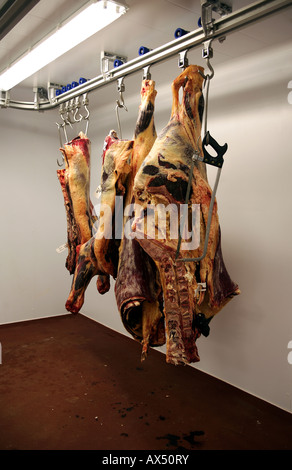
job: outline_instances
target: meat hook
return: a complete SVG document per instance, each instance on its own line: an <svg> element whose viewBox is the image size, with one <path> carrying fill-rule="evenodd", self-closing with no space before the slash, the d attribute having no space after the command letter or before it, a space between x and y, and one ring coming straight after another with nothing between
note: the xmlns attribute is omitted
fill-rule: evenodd
<svg viewBox="0 0 292 470"><path fill-rule="evenodd" d="M151 80L151 78L150 65L146 66L143 69L143 80Z"/></svg>
<svg viewBox="0 0 292 470"><path fill-rule="evenodd" d="M63 146L62 141L61 134L60 130L63 125L56 122L57 128L58 126L58 131L60 143L60 147L62 148ZM57 163L59 167L63 166L64 162L64 156L62 153L62 163L59 163L59 161L57 158Z"/></svg>
<svg viewBox="0 0 292 470"><path fill-rule="evenodd" d="M208 74L205 78L205 85L206 89L205 89L204 108L203 127L203 135L205 136L207 132L207 125L208 109L209 91L210 81L210 77Z"/></svg>
<svg viewBox="0 0 292 470"><path fill-rule="evenodd" d="M59 163L59 161L57 158L57 163L59 167L62 167L64 163L64 157L62 154L62 163Z"/></svg>
<svg viewBox="0 0 292 470"><path fill-rule="evenodd" d="M118 113L119 108L124 108L127 112L128 110L124 102L123 93L125 91L125 87L123 82L124 78L123 76L122 78L118 79L118 91L120 95L120 100L116 100L116 114L119 132L120 139L122 139L122 134L119 116L119 111Z"/></svg>
<svg viewBox="0 0 292 470"><path fill-rule="evenodd" d="M202 52L202 56L205 60L206 58L207 65L211 73L205 74L200 70L198 70L198 71L204 79L205 80L204 85L205 89L204 110L204 115L203 130L205 136L207 132L207 123L208 107L209 89L210 81L214 76L215 73L213 68L210 63L210 58L214 57L213 56L213 50L211 46L212 40L212 38L204 43Z"/></svg>
<svg viewBox="0 0 292 470"><path fill-rule="evenodd" d="M87 93L86 92L83 96L83 100L82 103L85 109L86 113L86 115L82 117L86 122L85 136L86 134L87 136L89 124L89 119L90 113L88 108L89 102Z"/></svg>
<svg viewBox="0 0 292 470"><path fill-rule="evenodd" d="M59 113L61 118L63 122L64 123L60 126L63 127L64 134L65 136L66 142L68 142L68 138L66 130L66 125L70 125L71 129L72 128L72 124L63 116L64 110L63 111L63 106L61 103Z"/></svg>
<svg viewBox="0 0 292 470"><path fill-rule="evenodd" d="M211 73L206 75L204 75L200 70L199 72L203 77L205 80L208 76L210 79L214 77L214 70L210 62L210 59L213 58L213 49L211 45L212 43L212 39L208 39L210 40L204 42L202 52L202 58L206 60L207 65Z"/></svg>
<svg viewBox="0 0 292 470"><path fill-rule="evenodd" d="M79 118L77 118L77 114L79 111L80 107L80 99L81 98L77 97L74 102L73 107L74 110L73 117L74 122L80 122L83 118L83 116L79 113Z"/></svg>
<svg viewBox="0 0 292 470"><path fill-rule="evenodd" d="M72 104L74 104L70 101L69 101L65 103L65 112L66 110L65 118L64 120L67 125L70 125L71 129L72 127L73 122L70 117L70 113L72 110Z"/></svg>

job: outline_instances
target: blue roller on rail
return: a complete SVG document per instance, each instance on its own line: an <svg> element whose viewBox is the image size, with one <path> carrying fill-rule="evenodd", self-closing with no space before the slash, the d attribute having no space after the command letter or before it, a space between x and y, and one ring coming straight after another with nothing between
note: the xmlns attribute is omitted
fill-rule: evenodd
<svg viewBox="0 0 292 470"><path fill-rule="evenodd" d="M76 81L72 81L72 83L68 83L68 84L61 87L61 88L56 90L56 96L59 96L67 91L68 91L79 86L80 85L87 82L87 79L80 77L78 82Z"/></svg>
<svg viewBox="0 0 292 470"><path fill-rule="evenodd" d="M184 29L179 27L179 28L176 29L174 33L174 36L176 39L185 35L189 33L190 32Z"/></svg>
<svg viewBox="0 0 292 470"><path fill-rule="evenodd" d="M138 52L140 56L143 55L144 55L151 51L152 50L144 46L142 46L140 47Z"/></svg>

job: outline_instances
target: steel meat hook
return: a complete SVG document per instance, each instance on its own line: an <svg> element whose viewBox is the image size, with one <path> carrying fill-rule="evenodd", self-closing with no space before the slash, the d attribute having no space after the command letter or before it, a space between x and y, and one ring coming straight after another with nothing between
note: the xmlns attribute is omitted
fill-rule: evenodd
<svg viewBox="0 0 292 470"><path fill-rule="evenodd" d="M61 103L59 113L61 118L63 122L64 123L60 126L63 127L64 134L65 136L66 142L68 142L68 138L66 130L66 125L70 125L71 129L72 128L72 124L64 117L63 112L64 114L63 106Z"/></svg>
<svg viewBox="0 0 292 470"><path fill-rule="evenodd" d="M61 116L61 117L64 122L65 125L69 125L72 129L72 125L71 120L69 115L70 111L70 103L66 101L64 110L65 116L65 118L62 111Z"/></svg>
<svg viewBox="0 0 292 470"><path fill-rule="evenodd" d="M119 131L119 135L121 140L122 138L122 134L120 122L118 109L120 108L124 108L127 112L128 110L124 102L123 93L125 91L125 87L123 82L124 78L123 76L122 78L118 79L118 91L120 95L120 100L116 100L116 114Z"/></svg>
<svg viewBox="0 0 292 470"><path fill-rule="evenodd" d="M72 129L72 124L74 124L74 119L73 122L70 116L70 113L73 113L74 100L73 99L65 103L66 117L66 121L71 127Z"/></svg>
<svg viewBox="0 0 292 470"><path fill-rule="evenodd" d="M210 59L213 58L213 49L211 45L212 43L212 39L208 39L210 40L205 41L203 45L202 54L202 58L206 60L207 65L211 73L206 75L202 74L202 72L200 72L203 76L205 79L208 75L209 79L210 79L214 77L214 70L212 66L211 67Z"/></svg>
<svg viewBox="0 0 292 470"><path fill-rule="evenodd" d="M82 117L86 122L86 127L85 132L86 136L88 132L89 120L90 113L88 107L87 107L89 104L87 93L83 95L83 101L82 103L85 109L86 113L86 115Z"/></svg>
<svg viewBox="0 0 292 470"><path fill-rule="evenodd" d="M143 69L143 80L151 80L151 78L150 65L146 66Z"/></svg>
<svg viewBox="0 0 292 470"><path fill-rule="evenodd" d="M83 116L79 113L79 118L77 118L77 114L79 111L80 107L80 99L78 96L75 100L73 107L74 111L73 116L74 122L80 122L83 118Z"/></svg>
<svg viewBox="0 0 292 470"><path fill-rule="evenodd" d="M60 147L62 148L63 147L61 135L60 129L62 128L63 124L60 124L56 122L57 128L58 126L58 131L60 143ZM59 161L57 158L57 163L59 167L62 167L64 163L64 156L62 153L62 163L59 163Z"/></svg>
<svg viewBox="0 0 292 470"><path fill-rule="evenodd" d="M204 74L199 70L199 72L203 77L205 81L204 83L205 91L204 119L204 123L203 128L204 135L206 135L207 131L207 125L208 105L209 89L210 81L214 76L215 73L213 68L210 62L210 58L214 57L213 56L213 50L211 46L212 40L212 38L204 43L202 53L202 57L207 60L206 61L208 67L210 71L210 73Z"/></svg>
<svg viewBox="0 0 292 470"><path fill-rule="evenodd" d="M67 142L68 142L68 138L66 130L66 125L70 125L72 129L72 125L69 119L68 103L66 103L66 107L65 110L63 104L60 105L59 109L59 113L61 118L63 122L62 124L56 123L57 127L58 125L58 130L60 142L61 149L63 146L61 135L61 127L63 130L66 141ZM64 157L62 154L62 161L61 165L58 159L57 160L57 165L61 167L64 163ZM64 112L66 112L67 117L64 117Z"/></svg>

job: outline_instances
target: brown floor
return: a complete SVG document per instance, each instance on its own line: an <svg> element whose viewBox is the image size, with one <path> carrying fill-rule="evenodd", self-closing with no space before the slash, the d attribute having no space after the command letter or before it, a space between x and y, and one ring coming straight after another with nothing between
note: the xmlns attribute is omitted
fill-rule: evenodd
<svg viewBox="0 0 292 470"><path fill-rule="evenodd" d="M0 368L0 450L142 450L189 451L198 450L254 450L292 450L292 415L195 369L190 367L173 366L165 363L165 356L152 349L145 363L140 363L140 344L81 315L65 315L52 318L0 326L0 340L2 347L2 364Z"/></svg>

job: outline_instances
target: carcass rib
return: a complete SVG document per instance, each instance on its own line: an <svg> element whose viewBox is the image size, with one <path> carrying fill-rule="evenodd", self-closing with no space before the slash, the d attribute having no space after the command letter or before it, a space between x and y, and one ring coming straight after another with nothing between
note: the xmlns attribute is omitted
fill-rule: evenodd
<svg viewBox="0 0 292 470"><path fill-rule="evenodd" d="M180 260L183 257L189 258L200 257L203 252L208 214L212 191L207 180L205 164L197 161L193 171L189 210L195 204L200 206L200 244L193 247L185 241L179 259L175 259L178 239L171 238L169 217L166 222L166 232L163 240L156 237L147 238L147 216L142 218L140 212L136 217L134 224L138 242L156 264L160 275L164 299L165 326L167 338L167 362L177 364L194 362L199 360L196 341L201 334L207 334L209 321L232 297L240 292L237 285L232 281L225 267L221 250L220 229L216 201L214 205L206 257L197 263L186 263ZM135 178L134 189L135 203L142 205L143 216L149 204L157 208L159 203L166 207L180 208L185 201L192 156L196 152L202 155L201 140L201 120L203 108L202 86L203 80L202 76L203 68L196 66L189 66L172 83L173 102L170 121L157 138L149 154L141 166ZM182 103L179 102L179 89L183 88ZM153 224L159 233L160 231L157 219ZM201 285L206 285L206 290L201 289Z"/></svg>

